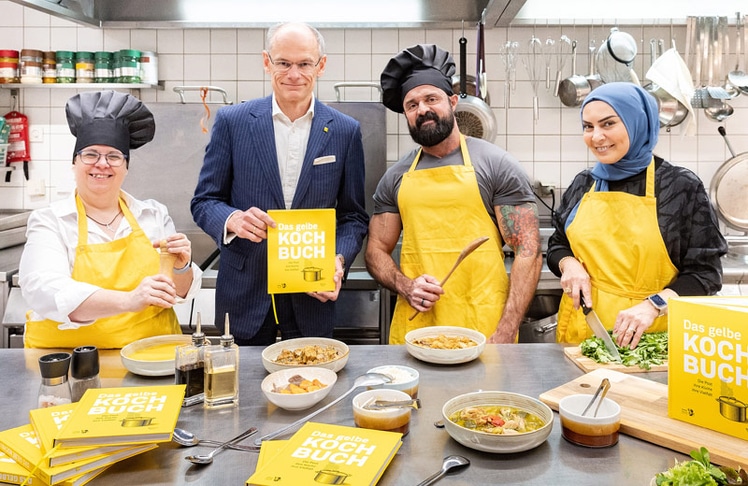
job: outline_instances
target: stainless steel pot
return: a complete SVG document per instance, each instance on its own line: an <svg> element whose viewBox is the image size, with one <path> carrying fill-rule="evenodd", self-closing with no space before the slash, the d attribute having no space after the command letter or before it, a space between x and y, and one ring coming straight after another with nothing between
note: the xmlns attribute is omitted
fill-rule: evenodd
<svg viewBox="0 0 748 486"><path fill-rule="evenodd" d="M670 128L676 126L684 121L688 115L688 111L687 107L660 86L654 83L649 83L642 87L655 98L658 104L658 113L659 123L661 128ZM650 43L650 54L651 58L650 69L654 64L658 55L656 49L657 40L651 38ZM662 41L660 41L660 48L662 48Z"/></svg>
<svg viewBox="0 0 748 486"><path fill-rule="evenodd" d="M455 110L455 115L460 131L465 135L484 139L492 143L497 135L497 125L495 117L489 106L479 97L467 95L466 53L466 48L467 40L463 37L459 39L460 45L460 80L459 78L460 90L458 104Z"/></svg>
<svg viewBox="0 0 748 486"><path fill-rule="evenodd" d="M729 420L737 422L747 422L746 415L747 404L733 397L721 396L716 400L719 402L720 412L721 415Z"/></svg>
<svg viewBox="0 0 748 486"><path fill-rule="evenodd" d="M576 74L576 57L577 41L572 41L572 75L559 83L558 95L559 99L565 106L572 107L580 106L585 97L591 92L592 88L589 78L585 76ZM594 71L590 74L594 75ZM598 83L595 87L599 86Z"/></svg>

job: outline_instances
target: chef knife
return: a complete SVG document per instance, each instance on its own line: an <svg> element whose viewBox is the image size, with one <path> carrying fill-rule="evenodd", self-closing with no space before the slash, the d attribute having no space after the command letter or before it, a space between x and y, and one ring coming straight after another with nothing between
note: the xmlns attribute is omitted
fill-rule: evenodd
<svg viewBox="0 0 748 486"><path fill-rule="evenodd" d="M606 348L616 361L620 362L622 361L616 345L608 332L605 328L594 310L585 304L582 293L580 291L580 305L583 311L587 323L597 337L602 340Z"/></svg>

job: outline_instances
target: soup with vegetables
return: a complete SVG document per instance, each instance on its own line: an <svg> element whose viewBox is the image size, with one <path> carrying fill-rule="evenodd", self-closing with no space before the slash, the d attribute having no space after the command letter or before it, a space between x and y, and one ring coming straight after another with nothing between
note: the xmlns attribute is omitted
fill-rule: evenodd
<svg viewBox="0 0 748 486"><path fill-rule="evenodd" d="M458 425L467 429L493 434L520 434L534 431L544 426L545 422L535 414L511 406L473 406L464 408L455 412L449 416L449 420Z"/></svg>

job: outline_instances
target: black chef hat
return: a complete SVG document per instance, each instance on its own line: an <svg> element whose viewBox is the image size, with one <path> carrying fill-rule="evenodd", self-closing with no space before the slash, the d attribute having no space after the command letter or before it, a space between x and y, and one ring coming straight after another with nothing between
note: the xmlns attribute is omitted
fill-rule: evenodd
<svg viewBox="0 0 748 486"><path fill-rule="evenodd" d="M69 99L66 105L66 114L69 127L71 132L76 138L74 153L92 145L106 145L118 149L128 157L131 149L135 149L147 143L153 139L155 131L155 123L153 115L141 101L132 95L113 91L101 91L99 92L86 92L78 94Z"/></svg>
<svg viewBox="0 0 748 486"><path fill-rule="evenodd" d="M392 111L403 114L403 102L406 94L413 88L423 85L433 85L443 90L450 96L454 94L452 86L452 77L455 72L455 63L450 53L433 44L419 44L403 50L390 60L381 75L380 81L383 92L383 104Z"/></svg>

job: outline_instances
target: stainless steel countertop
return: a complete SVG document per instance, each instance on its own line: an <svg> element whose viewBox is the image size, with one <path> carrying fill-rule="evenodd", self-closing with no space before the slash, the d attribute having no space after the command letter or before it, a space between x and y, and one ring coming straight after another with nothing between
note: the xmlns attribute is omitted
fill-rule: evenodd
<svg viewBox="0 0 748 486"><path fill-rule="evenodd" d="M441 407L451 397L480 389L512 391L536 397L581 375L581 371L564 356L562 344L519 344L515 345L488 345L481 357L472 362L459 365L431 365L412 358L403 346L351 346L350 359L330 394L319 406L331 401L350 388L355 377L378 365L404 364L420 371L419 397L423 408L413 413L410 431L397 455L385 472L379 484L386 486L415 485L438 470L445 455L459 454L470 458L470 467L443 480L443 484L473 486L495 484L531 485L548 484L558 485L615 484L647 485L654 474L672 466L674 459L689 460L685 455L624 435L615 447L600 449L590 449L573 445L562 438L558 414L554 413L553 431L547 441L535 449L523 453L503 455L480 452L462 446L450 438L445 430L434 428L433 422L441 418ZM156 485L242 485L254 471L257 457L255 453L224 451L212 466L194 467L183 458L194 451L170 443L160 445L157 449L116 464L92 481L90 485L131 484ZM309 411L289 412L274 408L260 392L260 382L267 374L261 364L261 347L240 349L240 403L238 408L207 411L198 406L182 410L177 426L193 431L198 437L222 440L233 437L254 424L258 426L261 434L268 433L305 415ZM37 358L51 350L2 349L0 353L0 381L2 389L14 391L13 398L0 402L0 427L6 429L28 423L28 410L35 405L40 380ZM173 383L173 377L149 378L136 376L123 370L116 351L102 351L102 386L137 386ZM320 422L354 425L350 397L314 419ZM659 372L640 375L661 382L666 382L667 373Z"/></svg>

